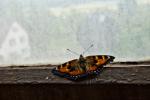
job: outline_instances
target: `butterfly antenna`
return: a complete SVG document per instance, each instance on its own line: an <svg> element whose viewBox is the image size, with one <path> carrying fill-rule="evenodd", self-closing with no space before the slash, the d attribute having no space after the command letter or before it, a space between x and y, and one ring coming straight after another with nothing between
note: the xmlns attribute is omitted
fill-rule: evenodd
<svg viewBox="0 0 150 100"><path fill-rule="evenodd" d="M88 50L94 46L92 43L82 54L84 55L84 53L88 51Z"/></svg>
<svg viewBox="0 0 150 100"><path fill-rule="evenodd" d="M67 49L68 51L74 54L79 56L79 54L69 49Z"/></svg>

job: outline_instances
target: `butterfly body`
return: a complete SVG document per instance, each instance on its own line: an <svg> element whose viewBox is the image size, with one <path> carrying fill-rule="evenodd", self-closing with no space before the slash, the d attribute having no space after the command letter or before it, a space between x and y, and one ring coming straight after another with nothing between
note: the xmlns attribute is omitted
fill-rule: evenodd
<svg viewBox="0 0 150 100"><path fill-rule="evenodd" d="M83 55L80 55L79 59L75 59L62 64L57 66L57 67L52 70L52 73L59 76L72 80L77 81L75 80L79 80L93 75L98 75L102 69L104 65L113 61L115 57L108 55L98 55L83 57Z"/></svg>

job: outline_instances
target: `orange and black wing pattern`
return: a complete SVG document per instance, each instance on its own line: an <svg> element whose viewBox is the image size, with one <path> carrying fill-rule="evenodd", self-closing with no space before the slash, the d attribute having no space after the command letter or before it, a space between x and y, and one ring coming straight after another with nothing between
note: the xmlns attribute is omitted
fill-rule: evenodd
<svg viewBox="0 0 150 100"><path fill-rule="evenodd" d="M87 72L95 71L99 68L101 68L105 65L111 62L113 62L113 61L115 57L107 55L95 55L93 56L87 56L86 59L87 66L86 64L87 68Z"/></svg>
<svg viewBox="0 0 150 100"><path fill-rule="evenodd" d="M55 68L52 71L53 74L62 77L72 80L76 81L77 80L84 79L82 78L87 78L89 76L94 75L98 75L102 69L104 65L113 61L115 57L107 55L95 55L93 56L88 56L83 59L85 59L84 66L85 66L84 69L86 70L83 70L80 64L78 59L75 59L67 62L63 64L59 65Z"/></svg>

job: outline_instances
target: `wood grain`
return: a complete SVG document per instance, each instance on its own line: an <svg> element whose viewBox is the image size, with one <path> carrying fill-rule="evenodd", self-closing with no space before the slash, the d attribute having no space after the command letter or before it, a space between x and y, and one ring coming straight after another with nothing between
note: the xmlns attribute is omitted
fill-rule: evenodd
<svg viewBox="0 0 150 100"><path fill-rule="evenodd" d="M51 68L52 70L53 66L35 67L28 67L0 68L0 100L85 100L113 100L111 99L118 100L149 100L150 98L150 66L126 67L108 67L104 68L104 69L100 75L93 79L90 79L78 82L74 82L55 76L51 73Z"/></svg>

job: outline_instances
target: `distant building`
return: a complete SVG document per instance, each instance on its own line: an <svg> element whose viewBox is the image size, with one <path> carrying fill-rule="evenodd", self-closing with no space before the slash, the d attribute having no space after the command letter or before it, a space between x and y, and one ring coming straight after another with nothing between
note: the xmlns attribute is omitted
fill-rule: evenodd
<svg viewBox="0 0 150 100"><path fill-rule="evenodd" d="M0 57L1 61L2 61L6 62L7 60L7 63L11 62L15 62L17 60L26 59L24 58L30 57L30 48L28 35L22 27L16 22L14 22L11 26L7 34L3 40L0 47Z"/></svg>

